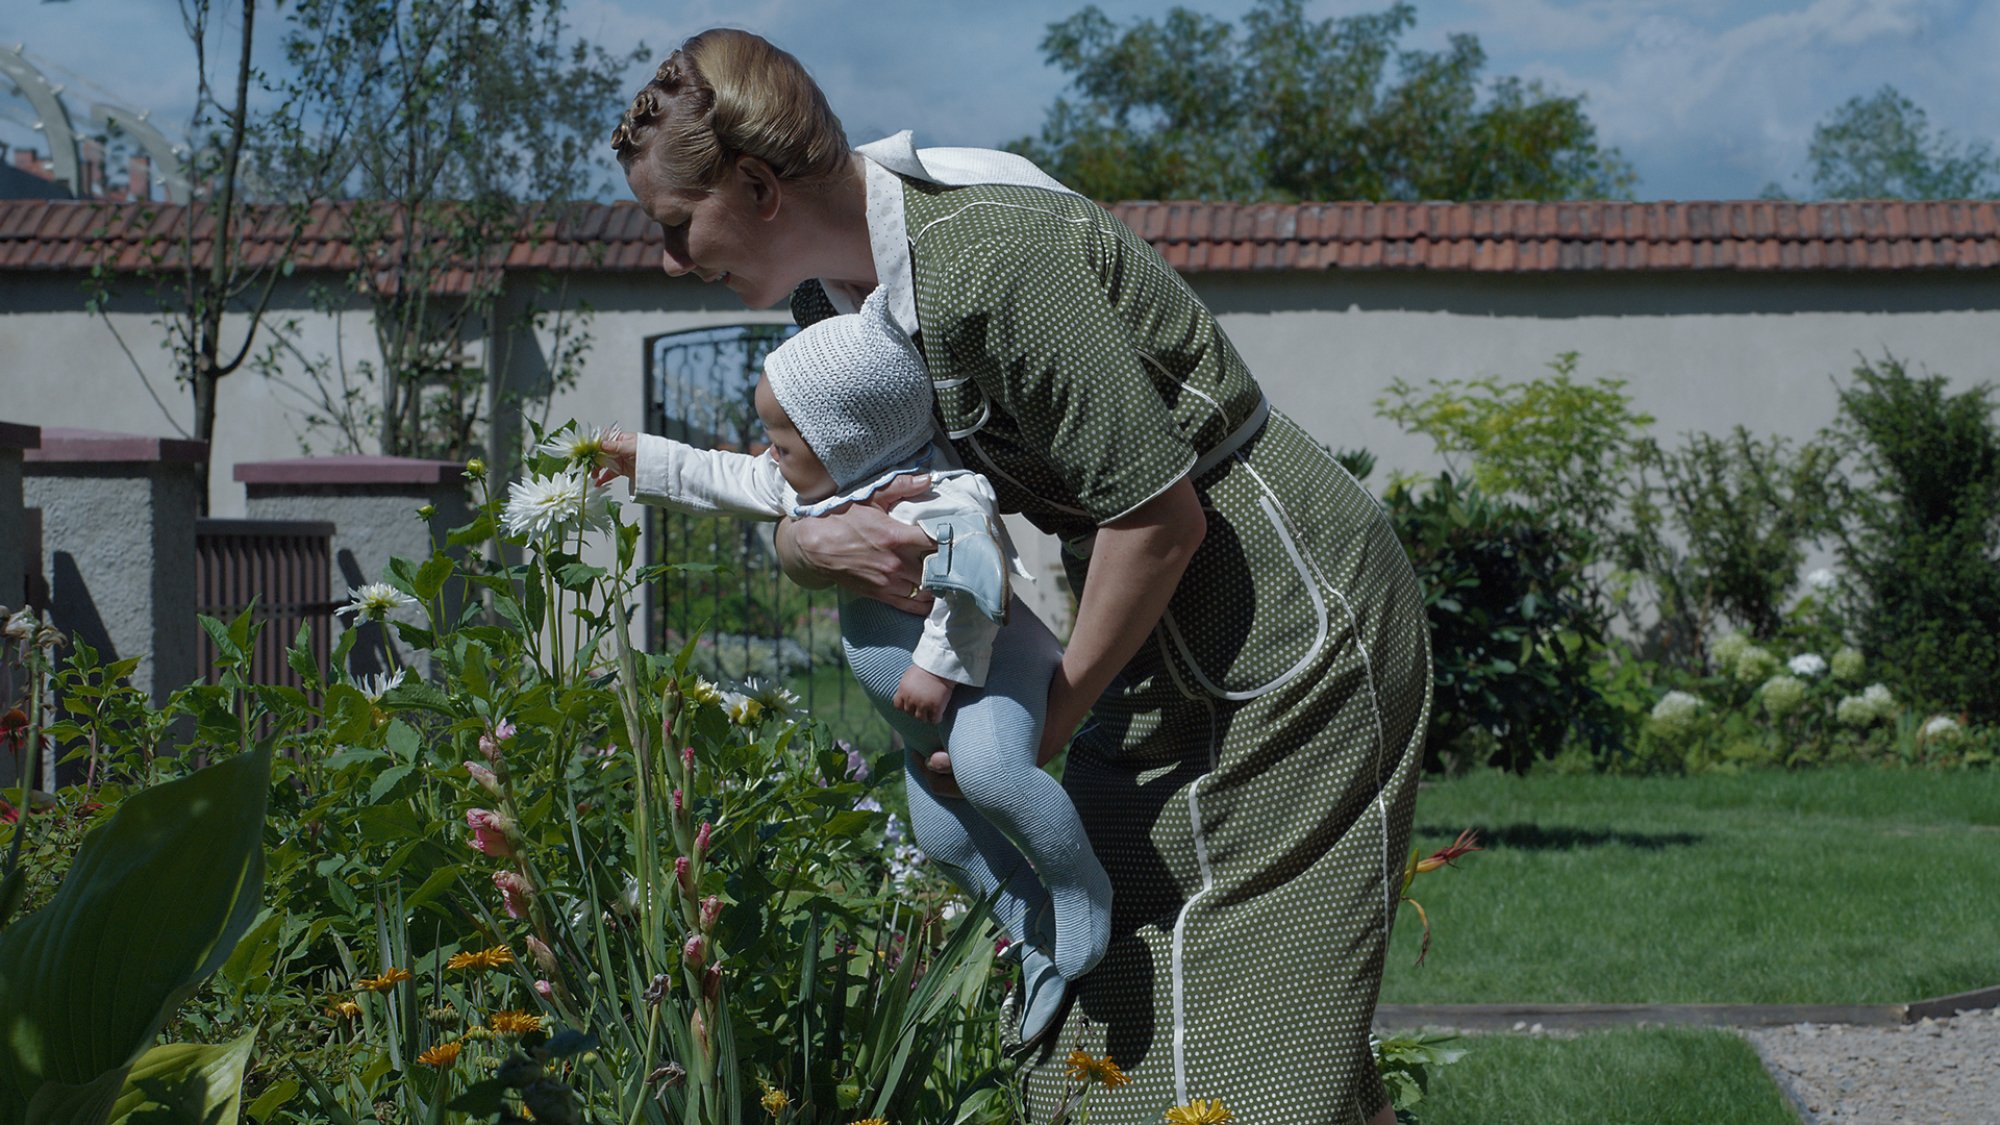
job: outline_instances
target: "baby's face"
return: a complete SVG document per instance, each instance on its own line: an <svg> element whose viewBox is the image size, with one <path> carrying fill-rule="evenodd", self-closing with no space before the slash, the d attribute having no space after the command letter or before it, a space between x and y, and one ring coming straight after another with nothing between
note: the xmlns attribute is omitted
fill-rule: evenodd
<svg viewBox="0 0 2000 1125"><path fill-rule="evenodd" d="M766 430L772 452L784 478L803 502L813 502L833 495L836 490L835 483L819 458L805 441L779 403L765 378L759 378L753 397L755 409Z"/></svg>

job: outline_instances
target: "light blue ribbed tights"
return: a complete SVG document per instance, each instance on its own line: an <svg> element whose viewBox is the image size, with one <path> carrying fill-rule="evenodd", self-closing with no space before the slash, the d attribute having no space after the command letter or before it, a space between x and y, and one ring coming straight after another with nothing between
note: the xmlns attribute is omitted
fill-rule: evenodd
<svg viewBox="0 0 2000 1125"><path fill-rule="evenodd" d="M1050 955L1064 979L1075 980L1101 960L1109 939L1111 883L1090 846L1075 808L1058 782L1035 765L1051 676L1061 658L1061 648L1045 626L1017 599L997 637L986 684L979 689L957 684L943 722L934 727L893 708L891 700L922 631L924 619L866 598L842 596L840 609L843 638L851 668L872 702L918 757L941 745L949 750L963 800L934 796L914 755L905 755L908 804L917 845L965 891L978 899L1004 887L995 905L995 919L1010 936Z"/></svg>

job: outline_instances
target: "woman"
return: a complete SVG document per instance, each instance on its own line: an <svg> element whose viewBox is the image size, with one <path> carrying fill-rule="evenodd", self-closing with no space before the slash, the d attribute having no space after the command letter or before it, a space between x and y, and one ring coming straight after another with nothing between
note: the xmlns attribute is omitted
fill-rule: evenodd
<svg viewBox="0 0 2000 1125"><path fill-rule="evenodd" d="M1092 1101L1093 1121L1155 1122L1166 1105L1219 1097L1243 1125L1392 1121L1367 1043L1410 825L1430 681L1422 602L1405 555L1372 499L1320 447L1270 406L1212 316L1152 248L1100 208L1007 153L912 147L906 134L852 151L823 96L794 58L750 33L717 29L689 39L640 93L611 138L637 201L665 231L664 269L727 286L752 308L789 299L802 323L851 309L880 285L899 324L917 340L935 383L939 425L966 466L992 478L1002 506L1061 538L1079 605L1072 636L1050 687L1043 762L1070 742L1064 779L1114 885L1112 950L1080 984L1067 1018L1029 1057L1029 1096L1042 1119L1062 1092L1064 1056L1077 1047L1120 1064L1133 1085ZM842 516L780 526L779 546L788 574L924 611L917 562L933 545L875 508L854 507ZM950 803L947 753L911 768L912 802Z"/></svg>

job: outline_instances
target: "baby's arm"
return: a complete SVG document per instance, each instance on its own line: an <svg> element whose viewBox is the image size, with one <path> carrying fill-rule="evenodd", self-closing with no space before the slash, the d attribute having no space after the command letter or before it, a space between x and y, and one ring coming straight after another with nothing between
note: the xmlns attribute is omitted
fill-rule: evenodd
<svg viewBox="0 0 2000 1125"><path fill-rule="evenodd" d="M923 722L935 724L941 721L955 687L953 682L913 662L902 676L892 701L896 708Z"/></svg>
<svg viewBox="0 0 2000 1125"><path fill-rule="evenodd" d="M796 500L770 454L754 455L722 450L703 450L673 439L650 435L636 435L629 462L633 496L642 502L698 515L727 515L772 520L787 514Z"/></svg>

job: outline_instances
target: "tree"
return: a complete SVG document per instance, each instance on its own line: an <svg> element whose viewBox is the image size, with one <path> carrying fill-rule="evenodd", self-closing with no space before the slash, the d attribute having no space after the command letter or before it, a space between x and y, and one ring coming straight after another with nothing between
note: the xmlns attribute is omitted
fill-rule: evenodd
<svg viewBox="0 0 2000 1125"><path fill-rule="evenodd" d="M1481 87L1486 56L1474 35L1454 35L1443 52L1397 48L1398 39L1416 23L1414 5L1399 2L1383 12L1309 22L1301 0L1258 0L1242 27L1179 6L1160 20L1138 19L1121 30L1094 5L1050 26L1041 46L1049 62L1069 74L1078 99L1058 98L1037 137L1009 144L1079 191L1100 199L1225 198L1239 200L1360 199L1555 199L1628 195L1635 177L1617 150L1601 147L1579 97L1562 96L1533 81L1501 76Z"/></svg>
<svg viewBox="0 0 2000 1125"><path fill-rule="evenodd" d="M288 186L318 150L337 151L346 201L336 210L344 235L361 260L344 288L321 291L323 309L338 312L355 291L366 296L378 351L373 360L308 355L291 347L292 364L304 370L307 427L329 433L341 451L452 458L495 452L497 427L514 398L504 385L504 345L515 333L497 321L505 258L519 240L545 237L576 200L590 196L604 124L619 103L618 76L648 49L618 57L568 34L562 0L294 0L284 44L294 73L286 89L312 123L267 155L272 182ZM588 337L577 328L581 308L559 296L532 304L529 328L554 339L542 397L574 379ZM490 351L481 363L467 359L467 345L480 338ZM266 371L282 377L288 368L273 357Z"/></svg>
<svg viewBox="0 0 2000 1125"><path fill-rule="evenodd" d="M1958 142L1942 130L1932 131L1926 112L1893 86L1887 84L1870 97L1852 97L1815 127L1808 151L1814 195L1829 199L1910 199L1975 198L2000 195L2000 160L1986 142Z"/></svg>
<svg viewBox="0 0 2000 1125"><path fill-rule="evenodd" d="M288 103L260 115L251 109L252 88L262 83L252 60L258 0L241 0L233 69L225 71L227 96L212 83L210 55L221 7L216 0L180 0L184 25L197 54L196 104L190 131L193 143L186 173L194 195L171 233L146 236L140 246L146 265L138 273L150 286L174 361L176 381L187 385L192 399L193 438L213 446L220 381L255 360L276 284L289 270L289 252L304 229L303 209L288 211L287 235L276 252L249 259L239 236L252 206L247 163L258 145L293 112ZM324 179L324 156L301 148L295 161L300 196L314 199ZM88 284L87 307L101 314L110 299L113 267L105 262L94 269ZM208 512L210 464L206 457L197 467L199 511ZM146 373L133 358L142 381Z"/></svg>

